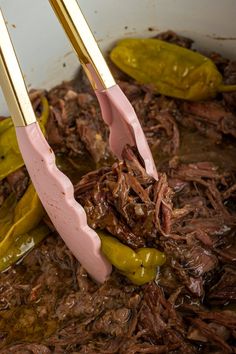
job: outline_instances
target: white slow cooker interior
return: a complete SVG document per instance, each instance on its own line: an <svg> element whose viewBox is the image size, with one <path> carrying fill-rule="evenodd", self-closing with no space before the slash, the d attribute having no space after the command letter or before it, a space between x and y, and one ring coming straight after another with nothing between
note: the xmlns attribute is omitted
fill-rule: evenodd
<svg viewBox="0 0 236 354"><path fill-rule="evenodd" d="M235 21L236 7L236 0L230 0L123 0L80 0L79 3L103 51L107 50L118 38L141 35L149 36L164 30L171 29L179 33L190 37L195 40L196 46L207 51L213 50L218 51L232 58L236 57L236 25ZM43 88L49 88L65 80L72 78L78 66L78 61L51 8L48 0L0 0L0 5L6 19L8 26L28 87ZM7 110L4 99L1 94L0 99L0 115L6 114ZM152 33L147 29L152 28Z"/></svg>

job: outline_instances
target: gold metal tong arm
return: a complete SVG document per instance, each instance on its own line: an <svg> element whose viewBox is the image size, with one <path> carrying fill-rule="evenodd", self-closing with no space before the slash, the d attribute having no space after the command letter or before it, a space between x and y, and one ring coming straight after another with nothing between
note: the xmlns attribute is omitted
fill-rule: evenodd
<svg viewBox="0 0 236 354"><path fill-rule="evenodd" d="M89 79L94 89L100 88L107 89L115 85L115 81L110 71L100 50L92 33L82 13L76 0L49 0L68 37L72 44Z"/></svg>
<svg viewBox="0 0 236 354"><path fill-rule="evenodd" d="M1 10L0 11L0 83L12 117L15 126L25 126L36 122L36 118L29 97L27 90L20 67L12 44Z"/></svg>

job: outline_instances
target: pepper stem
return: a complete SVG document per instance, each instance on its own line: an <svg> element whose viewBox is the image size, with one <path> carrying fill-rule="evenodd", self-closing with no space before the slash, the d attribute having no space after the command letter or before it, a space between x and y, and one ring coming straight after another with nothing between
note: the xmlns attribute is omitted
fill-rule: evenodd
<svg viewBox="0 0 236 354"><path fill-rule="evenodd" d="M218 89L219 92L229 92L236 91L236 85L223 85L223 84L219 86Z"/></svg>

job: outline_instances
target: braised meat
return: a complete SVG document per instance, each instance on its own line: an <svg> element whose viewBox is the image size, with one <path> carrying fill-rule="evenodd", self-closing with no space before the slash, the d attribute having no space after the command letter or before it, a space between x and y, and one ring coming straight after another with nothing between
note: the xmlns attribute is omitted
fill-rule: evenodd
<svg viewBox="0 0 236 354"><path fill-rule="evenodd" d="M153 153L158 168L159 180L155 180L146 174L141 158L135 149L128 146L124 149L122 162L115 160L108 147L108 129L104 126L95 96L82 72L71 82L64 83L48 92L33 92L31 97L36 111L40 112L40 95L46 95L50 105L50 115L47 125L47 139L57 155L58 166L71 178L75 188L75 197L85 209L90 227L106 230L123 243L134 249L145 246L157 248L165 253L167 261L159 270L155 281L142 286L134 285L115 269L106 284L98 286L88 275L55 232L14 266L0 274L0 354L17 353L21 354L80 353L126 354L153 353L236 353L236 244L235 240L236 224L236 126L235 93L220 94L208 102L187 102L159 95L149 87L138 84L116 69L115 75L136 111ZM0 182L0 205L13 190L20 199L28 184L29 180L26 170L22 168ZM235 63L214 53L210 55L222 73L226 83L236 84ZM167 31L157 37L190 49L193 41Z"/></svg>

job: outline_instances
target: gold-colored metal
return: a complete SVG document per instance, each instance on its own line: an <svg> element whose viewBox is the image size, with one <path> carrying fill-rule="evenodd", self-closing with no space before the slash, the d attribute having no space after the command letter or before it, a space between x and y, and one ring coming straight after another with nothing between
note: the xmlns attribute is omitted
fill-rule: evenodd
<svg viewBox="0 0 236 354"><path fill-rule="evenodd" d="M116 84L114 79L97 44L93 35L82 13L76 0L49 0L56 14L72 44L91 83L95 90L98 86L108 89Z"/></svg>
<svg viewBox="0 0 236 354"><path fill-rule="evenodd" d="M23 77L8 31L1 10L0 11L0 83L12 117L15 126L25 126L36 122L36 118L31 104L25 83Z"/></svg>

